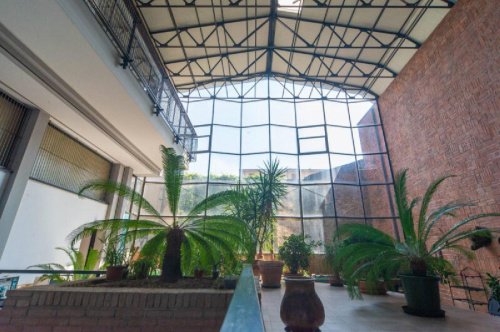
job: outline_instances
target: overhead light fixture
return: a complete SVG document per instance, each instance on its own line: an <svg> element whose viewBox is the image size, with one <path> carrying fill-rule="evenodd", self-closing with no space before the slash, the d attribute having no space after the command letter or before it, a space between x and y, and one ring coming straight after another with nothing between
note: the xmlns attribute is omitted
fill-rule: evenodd
<svg viewBox="0 0 500 332"><path fill-rule="evenodd" d="M277 10L289 12L297 14L299 13L302 7L302 4L303 0L279 0L278 3L279 5Z"/></svg>

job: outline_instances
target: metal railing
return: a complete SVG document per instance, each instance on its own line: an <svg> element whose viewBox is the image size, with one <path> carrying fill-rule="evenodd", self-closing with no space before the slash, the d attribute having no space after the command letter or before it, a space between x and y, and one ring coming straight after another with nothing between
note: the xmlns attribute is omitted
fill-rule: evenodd
<svg viewBox="0 0 500 332"><path fill-rule="evenodd" d="M242 326L246 332L264 332L265 330L256 288L255 281L251 265L247 264L244 267L240 277L222 326L220 332L228 332L242 330Z"/></svg>
<svg viewBox="0 0 500 332"><path fill-rule="evenodd" d="M154 104L154 112L157 116L161 116L168 125L174 134L174 142L181 145L190 160L194 159L197 146L197 135L170 79L161 61L156 59L154 47L149 41L140 18L131 2L126 0L84 0L110 38L120 55L122 69L129 68L137 79Z"/></svg>

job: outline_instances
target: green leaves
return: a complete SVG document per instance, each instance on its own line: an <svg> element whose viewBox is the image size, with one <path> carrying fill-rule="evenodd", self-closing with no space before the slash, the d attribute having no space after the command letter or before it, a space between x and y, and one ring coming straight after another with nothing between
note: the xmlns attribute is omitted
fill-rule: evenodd
<svg viewBox="0 0 500 332"><path fill-rule="evenodd" d="M174 217L174 226L175 226L179 203L180 196L183 180L185 166L183 157L177 154L173 148L168 148L161 146L163 166L163 174L165 182L165 188L169 207Z"/></svg>

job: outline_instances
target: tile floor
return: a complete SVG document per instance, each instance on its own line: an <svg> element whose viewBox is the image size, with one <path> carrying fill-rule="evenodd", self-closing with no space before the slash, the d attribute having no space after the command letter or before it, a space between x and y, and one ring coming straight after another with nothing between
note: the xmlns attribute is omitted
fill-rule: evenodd
<svg viewBox="0 0 500 332"><path fill-rule="evenodd" d="M330 332L393 331L404 332L417 331L421 332L434 331L438 332L453 331L480 332L500 332L500 318L483 313L469 311L451 307L443 307L446 312L446 318L424 318L412 316L403 313L401 307L405 302L403 295L394 293L384 296L373 296L365 295L363 300L350 300L345 289L332 287L324 283L315 283L316 291L321 299L325 308L325 323L321 328L321 332ZM279 315L279 309L284 290L284 284L281 289L262 289L262 309L266 332L284 332L284 327Z"/></svg>

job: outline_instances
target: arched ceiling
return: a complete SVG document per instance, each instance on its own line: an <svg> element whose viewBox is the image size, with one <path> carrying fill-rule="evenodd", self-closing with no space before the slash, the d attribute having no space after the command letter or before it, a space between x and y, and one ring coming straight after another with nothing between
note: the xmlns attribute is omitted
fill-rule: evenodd
<svg viewBox="0 0 500 332"><path fill-rule="evenodd" d="M135 4L157 50L175 86L181 91L189 90L203 84L226 80L243 80L260 75L272 75L296 80L325 82L359 94L380 95L388 86L447 13L455 1L431 0L215 0L135 0Z"/></svg>

